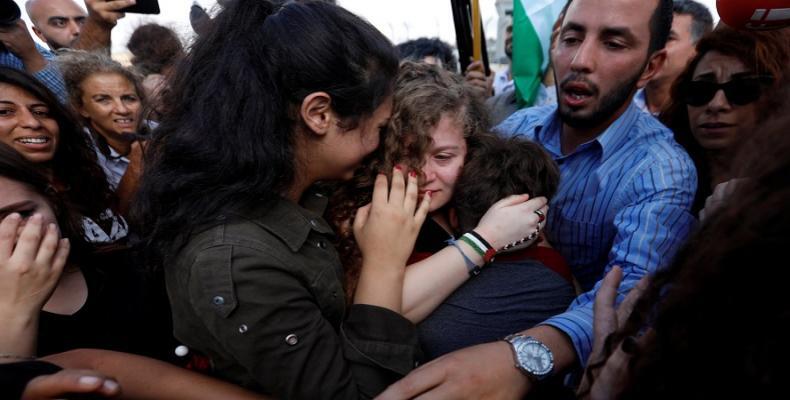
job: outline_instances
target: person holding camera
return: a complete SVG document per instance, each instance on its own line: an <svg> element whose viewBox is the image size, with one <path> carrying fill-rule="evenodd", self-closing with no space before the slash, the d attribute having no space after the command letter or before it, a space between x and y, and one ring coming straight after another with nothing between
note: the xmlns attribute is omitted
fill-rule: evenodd
<svg viewBox="0 0 790 400"><path fill-rule="evenodd" d="M0 0L0 65L26 71L43 83L55 94L61 102L65 102L67 95L64 81L60 71L52 60L55 55L35 43L25 23L21 18L21 11L13 0Z"/></svg>

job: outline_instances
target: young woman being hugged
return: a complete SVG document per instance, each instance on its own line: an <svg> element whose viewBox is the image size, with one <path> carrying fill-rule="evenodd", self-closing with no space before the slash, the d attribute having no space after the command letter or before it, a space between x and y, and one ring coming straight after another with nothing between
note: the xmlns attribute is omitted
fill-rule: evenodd
<svg viewBox="0 0 790 400"><path fill-rule="evenodd" d="M381 131L388 123L398 62L393 46L379 31L344 9L325 2L292 2L280 7L261 0L239 0L226 7L173 75L170 93L163 99L168 112L152 139L135 211L156 265L163 266L173 313L175 336L186 345L210 357L215 375L277 398L349 398L372 397L414 367L419 352L414 325L400 315L404 267L430 202L430 195L418 206L417 174L395 168L390 189L385 175L378 176L371 205L359 210L354 227L364 260L354 304L346 307L342 283L343 271L331 241L332 230L322 217L327 198L314 189L317 182L350 179L363 158L378 146Z"/></svg>

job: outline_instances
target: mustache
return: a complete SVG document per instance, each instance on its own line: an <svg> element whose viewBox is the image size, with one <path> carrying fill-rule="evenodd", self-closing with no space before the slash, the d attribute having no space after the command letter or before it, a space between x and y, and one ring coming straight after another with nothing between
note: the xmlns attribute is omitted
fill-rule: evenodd
<svg viewBox="0 0 790 400"><path fill-rule="evenodd" d="M589 80L582 74L572 72L565 77L561 82L559 86L564 91L569 84L577 84L581 83L588 87L592 94L596 94L600 92L598 86Z"/></svg>

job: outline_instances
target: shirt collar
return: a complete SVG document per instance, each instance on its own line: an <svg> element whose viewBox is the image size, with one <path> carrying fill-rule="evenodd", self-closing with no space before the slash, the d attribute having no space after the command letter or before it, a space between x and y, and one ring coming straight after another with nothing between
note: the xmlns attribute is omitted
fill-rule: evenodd
<svg viewBox="0 0 790 400"><path fill-rule="evenodd" d="M332 229L322 216L327 206L328 200L325 195L316 191L307 191L302 199L302 206L283 198L277 198L272 204L268 204L260 209L261 215L252 220L283 241L293 252L297 252L303 246L312 230L322 234L333 235Z"/></svg>
<svg viewBox="0 0 790 400"><path fill-rule="evenodd" d="M579 146L576 152L583 151L593 143L597 143L600 147L602 151L602 161L605 160L625 144L632 126L634 125L641 112L637 106L631 102L625 112L604 131L593 140ZM567 156L562 154L560 135L562 127L556 106L553 111L547 114L535 127L535 138L539 142L551 153L557 158L561 158Z"/></svg>

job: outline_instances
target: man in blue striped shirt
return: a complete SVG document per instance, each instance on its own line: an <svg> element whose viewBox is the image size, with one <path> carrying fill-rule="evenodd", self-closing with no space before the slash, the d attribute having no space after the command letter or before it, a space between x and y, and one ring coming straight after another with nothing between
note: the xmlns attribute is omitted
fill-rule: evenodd
<svg viewBox="0 0 790 400"><path fill-rule="evenodd" d="M538 381L585 364L591 352L593 337L593 300L605 272L619 264L625 272L618 295L620 301L641 278L668 264L679 246L685 242L695 221L690 211L696 188L696 171L690 158L674 140L672 132L632 104L634 93L651 79L665 62L665 47L672 20L672 0L573 0L566 14L552 57L558 93L558 105L528 109L515 113L497 128L501 134L525 136L543 145L559 165L561 173L560 187L551 204L547 232L549 242L562 252L586 293L576 299L568 311L518 335L509 337L507 342L491 343L460 350L419 369L389 389L382 398L410 398L427 391L439 398L515 398L529 392Z"/></svg>

